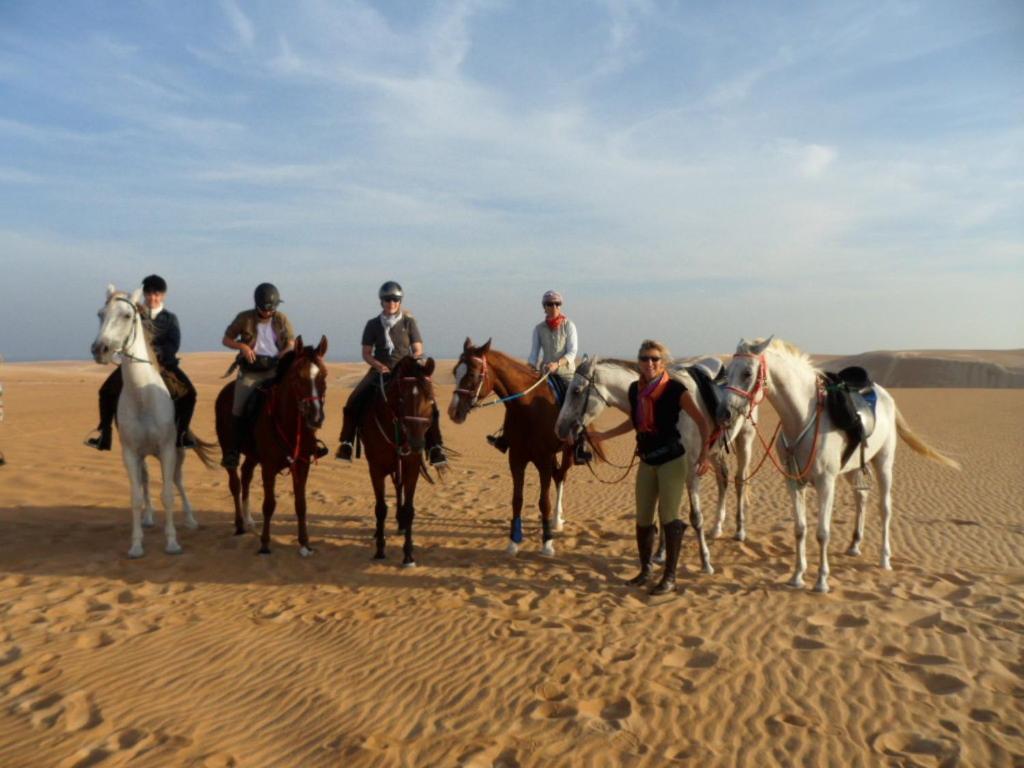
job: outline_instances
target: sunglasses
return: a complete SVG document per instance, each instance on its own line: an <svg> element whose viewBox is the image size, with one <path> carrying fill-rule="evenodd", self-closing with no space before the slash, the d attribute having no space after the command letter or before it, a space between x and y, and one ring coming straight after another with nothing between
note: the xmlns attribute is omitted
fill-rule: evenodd
<svg viewBox="0 0 1024 768"><path fill-rule="evenodd" d="M268 305L258 306L258 310L262 312L274 312L276 308L276 305L270 304Z"/></svg>
<svg viewBox="0 0 1024 768"><path fill-rule="evenodd" d="M391 302L400 303L402 299L398 296L385 296L380 299L384 302Z"/></svg>
<svg viewBox="0 0 1024 768"><path fill-rule="evenodd" d="M650 356L642 355L638 357L638 361L642 363L656 363L661 361L663 359L659 356Z"/></svg>
<svg viewBox="0 0 1024 768"><path fill-rule="evenodd" d="M545 302L543 307L559 307L561 306L561 302Z"/></svg>

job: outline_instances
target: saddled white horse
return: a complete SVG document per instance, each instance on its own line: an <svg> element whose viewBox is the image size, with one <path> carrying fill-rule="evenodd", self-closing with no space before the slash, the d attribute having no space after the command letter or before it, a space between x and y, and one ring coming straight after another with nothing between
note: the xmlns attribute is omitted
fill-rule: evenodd
<svg viewBox="0 0 1024 768"><path fill-rule="evenodd" d="M149 502L148 477L145 461L147 456L156 456L160 461L162 472L161 500L165 511L166 553L173 554L181 553L173 518L174 486L181 495L186 527L194 529L198 526L181 477L186 449L177 447L173 402L156 364L156 358L149 346L141 314L142 290L138 289L130 296L109 284L105 305L99 310L100 330L91 348L94 361L104 365L119 357L123 380L123 389L117 406L117 425L122 446L123 461L131 483L132 542L128 557L137 558L144 554L142 526L153 526L153 509ZM207 466L214 466L205 445L199 441L196 451Z"/></svg>
<svg viewBox="0 0 1024 768"><path fill-rule="evenodd" d="M610 405L628 415L630 411L628 392L630 385L639 378L635 364L625 361L595 357L584 359L576 370L556 423L556 432L562 440L574 438ZM737 505L735 540L744 541L746 537L746 477L752 455L753 440L756 434L753 425L745 422L738 422L727 430L721 430L708 455L714 469L718 492L715 526L708 535L715 539L722 534L726 512L728 477L727 447L735 450L737 462L735 477ZM716 422L715 414L709 412L692 377L685 369L693 362L677 362L668 366L669 374L683 383L692 394L712 433ZM687 451L695 450L694 457L699 455L699 432L685 413L681 411L680 420L696 436L694 444L685 444ZM688 487L692 513L695 504L699 515L699 487L692 482ZM708 367L720 366L717 360L705 359L703 363Z"/></svg>
<svg viewBox="0 0 1024 768"><path fill-rule="evenodd" d="M751 407L767 397L779 416L782 428L775 447L789 481L794 510L796 545L796 566L788 585L802 588L806 564L806 486L813 483L817 493L819 510L817 536L820 548L820 568L815 590L828 593L828 550L836 477L845 473L853 484L860 474L861 452L855 450L843 464L846 434L834 425L825 406L823 372L814 367L808 355L781 339L752 340L741 340L727 368L727 395L720 406L719 423L727 425L743 419ZM935 450L912 431L888 392L876 383L875 424L864 449L864 459L873 468L878 485L882 532L881 568L891 570L890 524L892 512L891 489L897 437L905 441L914 451L929 459L956 469L960 468L958 463ZM860 555L867 491L855 486L857 505L856 528L847 554Z"/></svg>

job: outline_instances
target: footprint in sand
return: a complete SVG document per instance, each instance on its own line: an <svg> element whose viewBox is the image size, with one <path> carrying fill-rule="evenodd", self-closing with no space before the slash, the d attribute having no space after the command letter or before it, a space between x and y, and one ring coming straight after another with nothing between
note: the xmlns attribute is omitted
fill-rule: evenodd
<svg viewBox="0 0 1024 768"><path fill-rule="evenodd" d="M922 683L929 692L935 695L948 695L958 693L969 686L966 682L955 676L943 673L922 673L919 677Z"/></svg>
<svg viewBox="0 0 1024 768"><path fill-rule="evenodd" d="M999 721L1000 717L996 712L986 709L975 708L970 710L969 716L973 721L981 723L990 723Z"/></svg>
<svg viewBox="0 0 1024 768"><path fill-rule="evenodd" d="M909 625L917 628L928 629L937 628L946 634L953 635L959 635L964 634L968 631L965 627L943 619L940 613L935 613L913 622Z"/></svg>
<svg viewBox="0 0 1024 768"><path fill-rule="evenodd" d="M906 758L907 764L916 765L921 758L931 758L937 765L956 765L960 755L960 746L958 742L944 736L928 736L902 731L893 731L875 734L870 741L872 748L877 752L891 757Z"/></svg>
<svg viewBox="0 0 1024 768"><path fill-rule="evenodd" d="M609 701L602 698L597 698L580 701L578 707L579 713L589 718L599 718L608 722L625 720L631 716L633 710L632 703L626 698L620 698Z"/></svg>
<svg viewBox="0 0 1024 768"><path fill-rule="evenodd" d="M681 651L672 651L663 656L663 662L667 667L697 669L706 669L714 666L719 661L719 654L707 651L702 651L691 654L687 654Z"/></svg>
<svg viewBox="0 0 1024 768"><path fill-rule="evenodd" d="M814 639L802 636L797 636L793 638L792 645L793 648L799 650L819 650L825 648L826 644Z"/></svg>

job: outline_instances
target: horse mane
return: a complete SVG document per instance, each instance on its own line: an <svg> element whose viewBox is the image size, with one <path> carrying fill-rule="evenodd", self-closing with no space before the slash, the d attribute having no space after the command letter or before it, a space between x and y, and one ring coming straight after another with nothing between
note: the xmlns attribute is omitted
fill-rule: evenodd
<svg viewBox="0 0 1024 768"><path fill-rule="evenodd" d="M768 347L779 355L786 358L794 363L807 368L817 375L821 374L821 370L815 365L809 354L805 352L792 343L780 338L773 338ZM764 342L764 338L757 338L750 345L756 345Z"/></svg>
<svg viewBox="0 0 1024 768"><path fill-rule="evenodd" d="M508 364L508 367L518 373L529 376L534 380L540 377L536 370L527 364L503 352L492 347L486 354L494 357L503 362Z"/></svg>
<svg viewBox="0 0 1024 768"><path fill-rule="evenodd" d="M609 358L595 358L597 364L605 363L617 366L633 372L639 373L639 364L635 361L617 358Z"/></svg>

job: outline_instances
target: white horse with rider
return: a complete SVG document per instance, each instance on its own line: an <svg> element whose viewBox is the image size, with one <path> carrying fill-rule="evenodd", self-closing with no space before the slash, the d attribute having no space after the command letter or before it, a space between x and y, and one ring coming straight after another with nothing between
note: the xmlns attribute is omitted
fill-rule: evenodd
<svg viewBox="0 0 1024 768"><path fill-rule="evenodd" d="M891 489L897 437L905 441L918 455L959 470L959 464L935 450L911 430L891 395L881 386L874 382L873 427L859 446L852 446L846 432L835 424L827 406L827 375L813 365L808 355L780 339L767 338L753 341L741 340L727 368L727 395L720 407L717 421L726 428L750 419L752 411L766 397L780 417L779 433L775 448L779 459L770 454L777 468L788 479L795 518L796 566L788 585L801 588L806 567L806 509L805 492L808 484L815 486L818 500L817 538L820 549L820 565L815 591L828 593L828 547L837 475L846 475L854 488L857 501L856 527L847 555L859 555L863 533L869 464L878 482L882 531L881 568L891 570L890 524L892 513ZM769 442L761 438L766 451L770 450ZM870 410L864 413L869 421L872 417Z"/></svg>
<svg viewBox="0 0 1024 768"><path fill-rule="evenodd" d="M144 460L149 456L157 456L162 470L161 500L165 513L165 551L169 554L181 553L173 518L175 486L180 494L187 528L194 529L198 526L183 484L182 471L186 448L176 447L176 430L172 398L159 370L154 353L149 344L141 306L142 288L130 294L118 290L112 284L107 287L106 301L99 311L100 329L91 347L93 358L97 363L106 364L119 359L124 385L117 407L117 425L122 446L123 461L131 483L132 541L128 557L137 558L144 554L142 526L153 526L153 509L149 499L148 474ZM216 466L209 453L210 444L196 440L196 452L208 467Z"/></svg>

